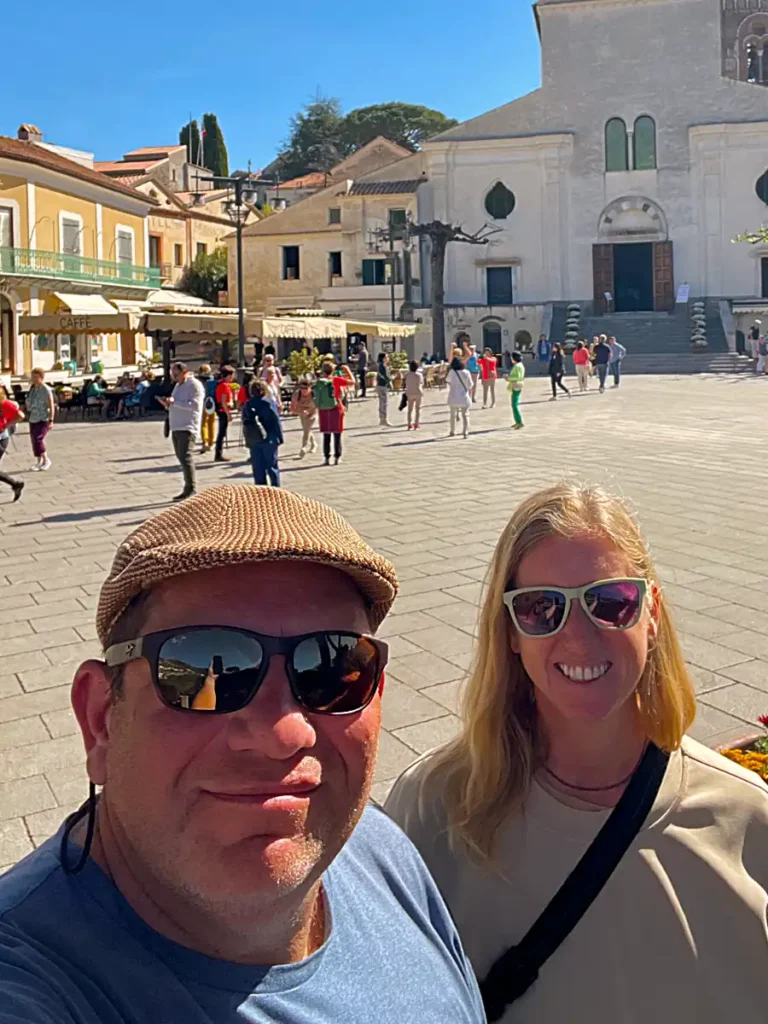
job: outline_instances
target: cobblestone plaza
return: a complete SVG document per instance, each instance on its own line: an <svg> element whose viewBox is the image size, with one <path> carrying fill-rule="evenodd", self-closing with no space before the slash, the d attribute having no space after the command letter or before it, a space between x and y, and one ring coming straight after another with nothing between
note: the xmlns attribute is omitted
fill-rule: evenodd
<svg viewBox="0 0 768 1024"><path fill-rule="evenodd" d="M768 459L766 451L768 380L747 376L629 377L620 389L550 402L545 381L528 382L522 408L527 428L513 433L506 398L493 410L472 412L470 438L448 438L445 392L428 394L420 432L378 428L374 399L352 404L342 465L324 469L315 455L299 462L297 426L288 420L282 463L284 486L334 505L376 548L396 562L402 591L381 633L392 645L375 795L382 799L397 774L419 754L453 735L460 683L470 660L481 582L500 531L520 498L567 473L602 482L631 499L651 543L699 693L699 712L692 733L714 746L754 730L758 715L768 713L768 640L763 609L768 599ZM27 481L23 499L13 506L6 488L0 494L0 576L4 597L0 625L0 868L10 865L51 834L87 793L82 743L69 708L69 684L77 663L99 653L93 623L98 591L120 539L180 491L180 474L159 419L103 424L74 418L55 427L48 441L54 468L35 475L24 427L17 435L2 468ZM199 486L252 480L241 449L231 449L232 463L214 466L210 455L199 458Z"/></svg>

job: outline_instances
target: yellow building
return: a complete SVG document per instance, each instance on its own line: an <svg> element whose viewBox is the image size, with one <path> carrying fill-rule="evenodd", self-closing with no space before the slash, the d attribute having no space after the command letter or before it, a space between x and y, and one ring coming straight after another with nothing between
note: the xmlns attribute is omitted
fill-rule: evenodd
<svg viewBox="0 0 768 1024"><path fill-rule="evenodd" d="M0 136L0 372L25 375L34 366L50 368L61 362L73 361L86 370L95 359L112 366L135 362L137 339L128 310L136 309L161 282L159 270L150 266L149 212L157 207L157 200L94 170L90 156L47 144L34 126L21 126L18 139Z"/></svg>
<svg viewBox="0 0 768 1024"><path fill-rule="evenodd" d="M179 287L187 267L202 253L211 254L217 248L226 244L225 239L232 230L232 221L225 210L232 194L226 190L214 190L198 193L173 191L160 180L151 177L134 182L134 187L155 200L157 205L149 215L149 265L159 270L162 283L165 287ZM254 206L249 205L245 225L257 221L260 215Z"/></svg>

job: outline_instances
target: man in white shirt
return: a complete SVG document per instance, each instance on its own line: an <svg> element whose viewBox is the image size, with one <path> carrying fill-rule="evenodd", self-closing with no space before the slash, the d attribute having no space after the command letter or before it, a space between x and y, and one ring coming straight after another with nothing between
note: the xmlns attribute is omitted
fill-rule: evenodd
<svg viewBox="0 0 768 1024"><path fill-rule="evenodd" d="M195 440L200 434L205 392L200 382L190 374L185 364L178 362L171 366L171 375L176 385L170 398L158 398L159 402L169 411L169 425L175 453L183 471L184 485L183 491L172 500L179 501L186 499L196 492L196 476L193 456Z"/></svg>

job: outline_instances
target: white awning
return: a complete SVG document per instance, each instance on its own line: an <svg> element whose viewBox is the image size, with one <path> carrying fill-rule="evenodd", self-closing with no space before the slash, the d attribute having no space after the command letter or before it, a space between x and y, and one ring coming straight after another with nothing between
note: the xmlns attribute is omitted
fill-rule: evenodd
<svg viewBox="0 0 768 1024"><path fill-rule="evenodd" d="M346 322L347 333L356 333L368 335L375 337L405 338L414 336L417 332L417 325L401 323L385 322L351 321Z"/></svg>
<svg viewBox="0 0 768 1024"><path fill-rule="evenodd" d="M100 294L73 294L61 292L52 292L53 296L58 300L59 306L58 312L67 312L75 316L86 316L95 314L102 315L111 315L115 313L115 307Z"/></svg>
<svg viewBox="0 0 768 1024"><path fill-rule="evenodd" d="M53 292L46 301L47 312L34 316L23 315L19 317L18 331L22 334L75 334L79 333L92 334L134 332L138 329L139 316L135 310L117 308L99 294L73 294L61 292Z"/></svg>
<svg viewBox="0 0 768 1024"><path fill-rule="evenodd" d="M216 307L203 311L178 313L153 312L147 313L143 320L143 329L145 333L160 331L207 336L211 338L237 337L239 333L238 316L228 312L224 314L216 313Z"/></svg>

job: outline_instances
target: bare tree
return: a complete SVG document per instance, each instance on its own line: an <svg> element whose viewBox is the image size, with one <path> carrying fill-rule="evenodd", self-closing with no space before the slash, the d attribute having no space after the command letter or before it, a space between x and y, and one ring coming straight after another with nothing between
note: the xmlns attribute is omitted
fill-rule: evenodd
<svg viewBox="0 0 768 1024"><path fill-rule="evenodd" d="M448 245L454 242L475 245L493 244L490 239L501 230L486 224L474 234L465 231L461 225L452 225L436 220L428 223L409 225L409 235L429 238L431 242L431 305L433 340L433 353L441 358L445 357L445 288L444 283L446 254Z"/></svg>

